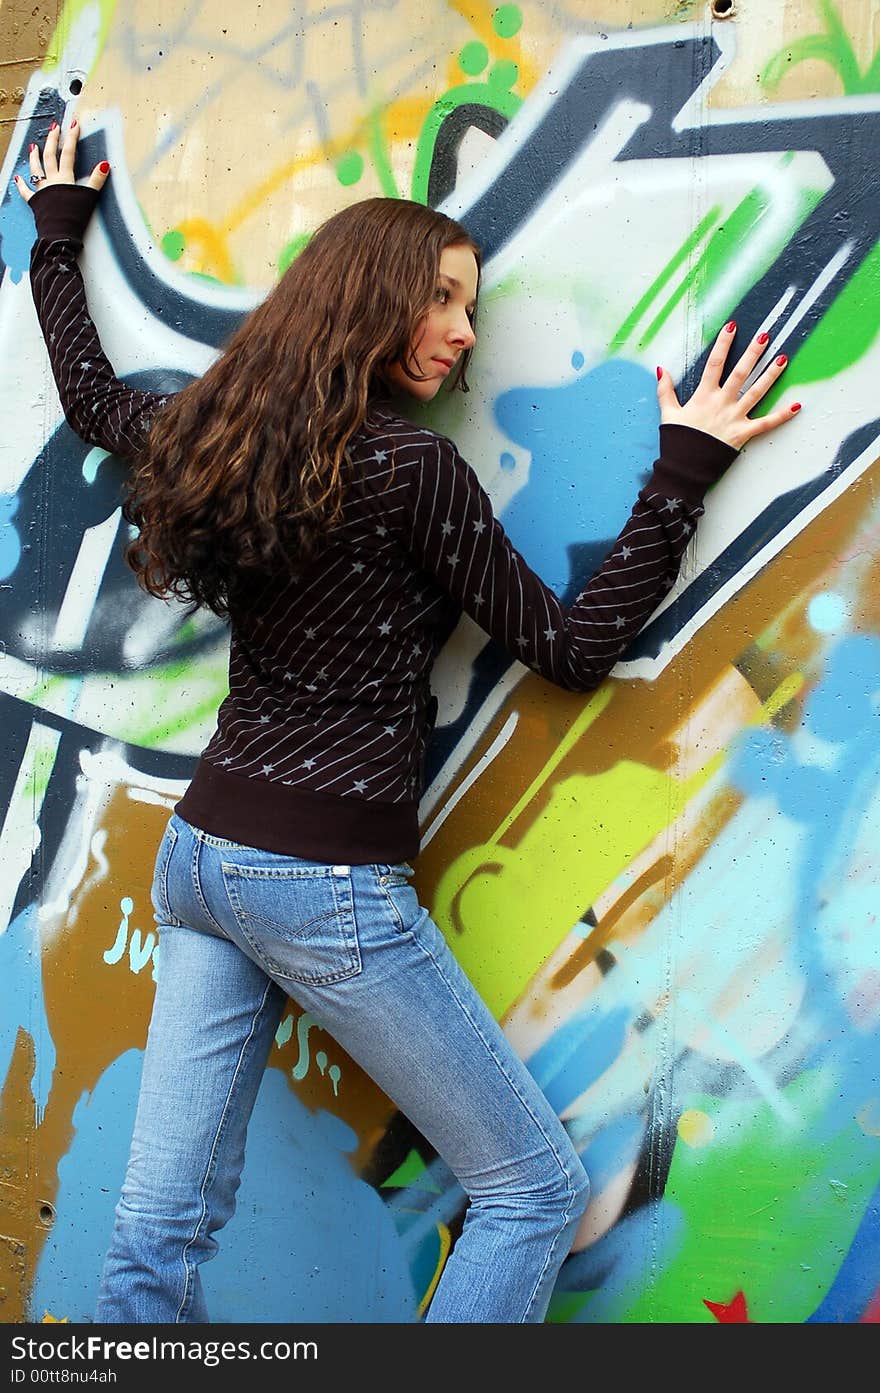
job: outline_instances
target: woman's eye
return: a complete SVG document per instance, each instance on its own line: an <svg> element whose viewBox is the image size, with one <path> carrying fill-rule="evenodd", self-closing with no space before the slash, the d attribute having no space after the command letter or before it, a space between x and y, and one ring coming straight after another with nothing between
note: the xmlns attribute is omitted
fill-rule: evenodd
<svg viewBox="0 0 880 1393"><path fill-rule="evenodd" d="M434 296L439 302L444 304L448 302L449 297L449 293L448 289L442 286L438 286Z"/></svg>

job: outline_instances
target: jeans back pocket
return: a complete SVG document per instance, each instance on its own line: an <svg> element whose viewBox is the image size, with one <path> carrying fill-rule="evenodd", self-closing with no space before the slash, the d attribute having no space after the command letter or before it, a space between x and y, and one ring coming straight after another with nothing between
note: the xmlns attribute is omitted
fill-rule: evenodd
<svg viewBox="0 0 880 1393"><path fill-rule="evenodd" d="M222 861L223 885L237 924L261 966L276 979L312 984L328 984L356 976L362 968L354 909L351 871L349 866L244 864Z"/></svg>

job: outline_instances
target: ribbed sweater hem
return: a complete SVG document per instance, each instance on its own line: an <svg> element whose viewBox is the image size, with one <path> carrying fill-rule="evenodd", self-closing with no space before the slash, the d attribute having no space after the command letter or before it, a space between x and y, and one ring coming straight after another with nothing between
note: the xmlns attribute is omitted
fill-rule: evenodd
<svg viewBox="0 0 880 1393"><path fill-rule="evenodd" d="M174 809L182 819L206 833L266 851L332 864L393 864L414 859L419 849L418 803L412 801L391 803L348 797L340 797L257 778L252 779L229 773L202 758L187 790Z"/></svg>

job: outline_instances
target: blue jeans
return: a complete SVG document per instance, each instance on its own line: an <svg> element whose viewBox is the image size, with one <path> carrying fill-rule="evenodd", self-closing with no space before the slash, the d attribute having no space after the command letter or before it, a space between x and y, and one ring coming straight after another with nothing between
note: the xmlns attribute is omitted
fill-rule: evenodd
<svg viewBox="0 0 880 1393"><path fill-rule="evenodd" d="M295 999L375 1081L449 1166L469 1198L466 1216L425 1316L428 1322L541 1322L589 1194L587 1175L558 1117L462 970L409 882L409 865L329 865L258 850L206 834L173 814L158 851L152 894L160 936L157 979L131 1150L94 1316L97 1322L208 1322L198 1266L219 1250L215 1235L233 1215L245 1154L246 1132L271 1046L289 996Z"/></svg>

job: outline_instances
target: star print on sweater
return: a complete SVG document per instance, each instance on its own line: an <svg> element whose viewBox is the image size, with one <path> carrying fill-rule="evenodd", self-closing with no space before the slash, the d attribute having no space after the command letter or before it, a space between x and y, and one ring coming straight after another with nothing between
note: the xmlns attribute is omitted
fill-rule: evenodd
<svg viewBox="0 0 880 1393"><path fill-rule="evenodd" d="M349 449L350 464L342 518L303 575L266 575L230 615L229 690L178 813L209 833L275 852L335 863L401 862L417 855L425 754L437 708L429 682L436 655L464 612L526 669L568 690L588 692L606 677L675 580L706 491L738 453L714 437L681 425L660 426L660 453L619 537L567 608L510 542L474 469L448 437L407 420L390 399L376 398ZM152 420L169 398L129 388L112 370L90 316L77 257L98 195L84 185L49 185L30 199L38 233L31 255L31 288L64 415L82 439L135 462Z"/></svg>

